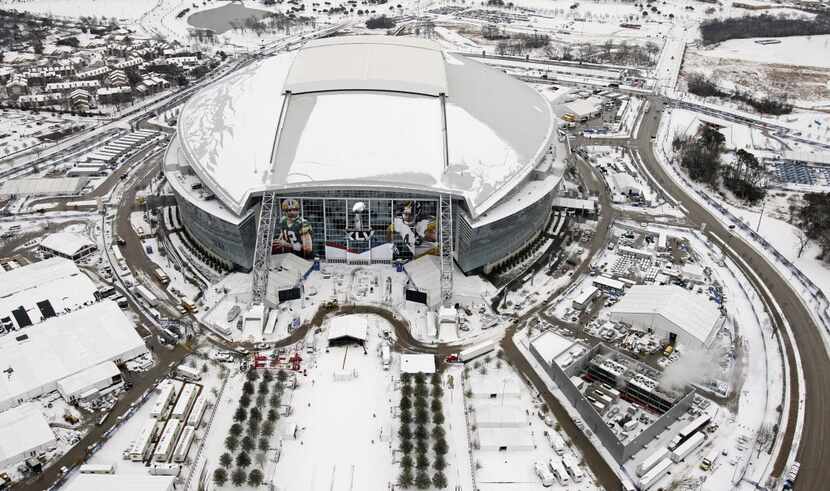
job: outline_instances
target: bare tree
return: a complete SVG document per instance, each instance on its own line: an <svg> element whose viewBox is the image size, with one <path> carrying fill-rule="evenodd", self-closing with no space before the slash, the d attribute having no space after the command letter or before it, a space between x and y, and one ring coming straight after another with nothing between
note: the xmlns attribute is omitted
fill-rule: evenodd
<svg viewBox="0 0 830 491"><path fill-rule="evenodd" d="M797 256L799 258L801 257L807 245L809 244L810 240L805 230L801 228L794 228L793 232L798 242L799 246Z"/></svg>

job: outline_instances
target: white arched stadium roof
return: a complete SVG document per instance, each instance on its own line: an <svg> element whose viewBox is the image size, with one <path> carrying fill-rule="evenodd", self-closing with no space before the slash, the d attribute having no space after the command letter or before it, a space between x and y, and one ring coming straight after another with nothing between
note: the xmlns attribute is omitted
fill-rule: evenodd
<svg viewBox="0 0 830 491"><path fill-rule="evenodd" d="M179 118L179 135L182 151L195 172L231 210L242 213L250 196L267 190L296 191L348 186L451 193L463 197L475 216L493 206L527 176L547 150L554 122L549 103L537 92L525 84L480 63L444 52L430 41L379 36L357 36L314 41L295 52L285 53L251 64L207 87L189 100Z"/></svg>

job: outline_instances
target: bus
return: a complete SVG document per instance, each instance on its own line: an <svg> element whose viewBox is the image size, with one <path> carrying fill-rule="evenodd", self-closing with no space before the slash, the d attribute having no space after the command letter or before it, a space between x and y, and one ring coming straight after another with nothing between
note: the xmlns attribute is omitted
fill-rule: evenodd
<svg viewBox="0 0 830 491"><path fill-rule="evenodd" d="M81 474L115 474L115 464L86 464L81 466L79 470Z"/></svg>
<svg viewBox="0 0 830 491"><path fill-rule="evenodd" d="M570 113L566 113L560 118L563 120L569 122L576 122L576 117L574 114Z"/></svg>
<svg viewBox="0 0 830 491"><path fill-rule="evenodd" d="M160 268L155 268L154 273L155 277L164 285L170 284L170 280L167 274Z"/></svg>

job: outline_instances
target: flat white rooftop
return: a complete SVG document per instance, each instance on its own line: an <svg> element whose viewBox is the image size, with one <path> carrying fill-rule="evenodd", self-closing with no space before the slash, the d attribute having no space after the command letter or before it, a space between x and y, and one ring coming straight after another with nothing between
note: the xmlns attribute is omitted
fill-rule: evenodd
<svg viewBox="0 0 830 491"><path fill-rule="evenodd" d="M0 377L0 408L14 406L19 399L27 399L56 389L58 381L91 367L107 361L128 360L147 351L146 345L136 331L133 323L114 302L106 300L80 310L49 319L37 325L0 337L0 358L4 370L11 370Z"/></svg>
<svg viewBox="0 0 830 491"><path fill-rule="evenodd" d="M26 404L0 413L0 468L13 464L18 457L33 450L55 442L55 437L39 407L33 404Z"/></svg>
<svg viewBox="0 0 830 491"><path fill-rule="evenodd" d="M120 371L113 362L109 361L88 368L73 375L60 380L58 384L60 391L64 394L69 396L78 394L83 391L91 385L106 380L112 380L113 377L120 375Z"/></svg>
<svg viewBox="0 0 830 491"><path fill-rule="evenodd" d="M576 351L583 352L584 348L581 344L572 339L564 337L552 331L548 331L534 338L531 344L537 351L548 363L552 363L562 355L567 354L572 350L577 355Z"/></svg>
<svg viewBox="0 0 830 491"><path fill-rule="evenodd" d="M0 320L5 324L10 323L15 329L38 323L51 316L62 314L95 301L96 288L92 280L79 270L72 260L60 258L52 258L6 272L0 271Z"/></svg>
<svg viewBox="0 0 830 491"><path fill-rule="evenodd" d="M137 474L114 474L110 475L102 474L79 474L72 478L64 489L67 491L98 491L108 489L123 491L169 491L174 489L174 485L176 478L173 476L157 476Z"/></svg>
<svg viewBox="0 0 830 491"><path fill-rule="evenodd" d="M430 374L435 373L436 369L435 364L435 357L431 354L401 354L401 373L421 373Z"/></svg>

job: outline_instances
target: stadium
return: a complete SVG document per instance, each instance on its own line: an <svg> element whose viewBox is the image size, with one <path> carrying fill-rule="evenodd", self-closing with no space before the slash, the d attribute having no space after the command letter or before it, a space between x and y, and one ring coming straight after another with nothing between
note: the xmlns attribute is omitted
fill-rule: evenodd
<svg viewBox="0 0 830 491"><path fill-rule="evenodd" d="M228 268L252 269L262 195L273 195L276 201L272 253L292 252L308 259L356 264L385 263L439 253L441 231L452 237L450 253L463 273L486 272L514 256L543 231L551 215L551 202L561 183L564 165L556 156L555 120L549 102L533 88L488 66L443 50L432 41L381 36L352 36L310 41L300 49L261 59L212 84L191 97L179 113L178 130L165 155L164 169L178 205L180 221L193 241Z"/></svg>

